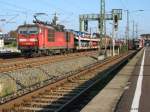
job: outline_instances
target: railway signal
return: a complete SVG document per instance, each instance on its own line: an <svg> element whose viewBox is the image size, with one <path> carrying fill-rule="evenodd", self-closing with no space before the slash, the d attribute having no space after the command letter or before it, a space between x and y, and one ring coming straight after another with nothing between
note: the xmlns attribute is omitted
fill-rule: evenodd
<svg viewBox="0 0 150 112"><path fill-rule="evenodd" d="M112 48L113 51L112 55L115 56L115 38L117 35L118 28L119 20L122 20L122 9L113 9L112 12L113 26L113 30L112 39L113 41L112 42L113 50Z"/></svg>
<svg viewBox="0 0 150 112"><path fill-rule="evenodd" d="M105 32L106 34L105 30L106 26L105 24L106 22L104 21L109 20L113 21L114 25L113 27L115 30L116 31L118 30L118 26L119 20L122 20L122 9L112 9L112 13L110 14L111 13L107 14L105 12L105 0L101 0L101 7L100 14L84 14L79 16L80 27L80 31L83 32L88 30L88 21L98 21L98 25L100 36L100 41L104 36L105 38ZM100 51L102 44L102 43L100 43L99 49L99 53L102 51Z"/></svg>
<svg viewBox="0 0 150 112"><path fill-rule="evenodd" d="M88 21L86 21L88 20L84 21L84 30L87 31L88 31Z"/></svg>
<svg viewBox="0 0 150 112"><path fill-rule="evenodd" d="M114 22L114 27L116 31L118 28L118 15L114 15L114 20L113 18Z"/></svg>

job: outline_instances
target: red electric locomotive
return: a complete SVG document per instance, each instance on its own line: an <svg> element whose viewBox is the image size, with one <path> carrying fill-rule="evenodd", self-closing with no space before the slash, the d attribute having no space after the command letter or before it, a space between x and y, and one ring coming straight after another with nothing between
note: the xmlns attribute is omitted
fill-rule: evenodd
<svg viewBox="0 0 150 112"><path fill-rule="evenodd" d="M22 25L18 27L18 49L20 49L22 54L25 55L30 55L28 56L35 55L39 55L41 54L50 55L58 53L64 53L69 51L73 51L75 47L74 46L74 34L71 32L65 31L63 26L61 25L56 25L55 23L51 24L45 24L41 22L38 20L34 21L35 24L28 24Z"/></svg>

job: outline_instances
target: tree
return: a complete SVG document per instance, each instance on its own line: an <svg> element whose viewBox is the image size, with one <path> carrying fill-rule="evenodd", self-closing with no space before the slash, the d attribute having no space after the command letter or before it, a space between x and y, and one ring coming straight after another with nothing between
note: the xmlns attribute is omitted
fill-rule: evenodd
<svg viewBox="0 0 150 112"><path fill-rule="evenodd" d="M17 34L18 35L16 31L10 31L10 33L9 33L11 38L17 38Z"/></svg>

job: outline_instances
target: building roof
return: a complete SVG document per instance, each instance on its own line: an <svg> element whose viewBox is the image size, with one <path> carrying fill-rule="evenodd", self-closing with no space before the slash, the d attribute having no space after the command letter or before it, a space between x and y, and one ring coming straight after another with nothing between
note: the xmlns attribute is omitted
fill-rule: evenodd
<svg viewBox="0 0 150 112"><path fill-rule="evenodd" d="M143 34L142 33L141 38L144 38L146 40L150 40L150 34Z"/></svg>

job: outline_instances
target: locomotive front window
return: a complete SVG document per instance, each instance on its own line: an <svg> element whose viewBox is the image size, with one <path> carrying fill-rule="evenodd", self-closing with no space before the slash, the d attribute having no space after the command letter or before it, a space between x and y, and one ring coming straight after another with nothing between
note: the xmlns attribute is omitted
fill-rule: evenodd
<svg viewBox="0 0 150 112"><path fill-rule="evenodd" d="M29 34L37 34L39 32L37 31L29 31Z"/></svg>
<svg viewBox="0 0 150 112"><path fill-rule="evenodd" d="M21 31L18 33L23 34L28 34L27 31Z"/></svg>
<svg viewBox="0 0 150 112"><path fill-rule="evenodd" d="M18 29L18 33L23 34L38 34L39 32L39 31L38 27L21 27Z"/></svg>

